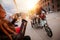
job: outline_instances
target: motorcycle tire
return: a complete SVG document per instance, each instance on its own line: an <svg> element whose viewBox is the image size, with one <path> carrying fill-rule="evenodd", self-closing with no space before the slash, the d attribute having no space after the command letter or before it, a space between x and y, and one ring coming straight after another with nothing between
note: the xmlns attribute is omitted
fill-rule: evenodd
<svg viewBox="0 0 60 40"><path fill-rule="evenodd" d="M52 37L52 31L50 31L52 30L48 31L47 35L50 37Z"/></svg>
<svg viewBox="0 0 60 40"><path fill-rule="evenodd" d="M51 37L53 36L53 34L50 28L49 27L45 27L45 31L46 31L48 36Z"/></svg>
<svg viewBox="0 0 60 40"><path fill-rule="evenodd" d="M24 36L23 40L31 40L30 36Z"/></svg>

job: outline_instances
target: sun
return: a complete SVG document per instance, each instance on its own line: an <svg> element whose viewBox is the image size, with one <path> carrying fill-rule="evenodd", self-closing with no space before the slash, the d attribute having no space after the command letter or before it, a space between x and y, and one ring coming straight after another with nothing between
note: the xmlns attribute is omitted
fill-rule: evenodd
<svg viewBox="0 0 60 40"><path fill-rule="evenodd" d="M38 1L36 0L27 0L26 4L28 5L26 5L28 10L29 10L33 9L35 5Z"/></svg>
<svg viewBox="0 0 60 40"><path fill-rule="evenodd" d="M23 11L23 12L26 11L26 12L34 8L35 4L40 0L15 0L16 2L17 7L20 12Z"/></svg>

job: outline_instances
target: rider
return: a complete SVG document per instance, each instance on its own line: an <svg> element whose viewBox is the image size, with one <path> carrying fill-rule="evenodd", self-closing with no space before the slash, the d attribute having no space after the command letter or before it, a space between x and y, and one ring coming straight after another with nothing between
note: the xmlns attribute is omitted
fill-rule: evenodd
<svg viewBox="0 0 60 40"><path fill-rule="evenodd" d="M39 15L42 20L44 20L46 17L46 10L44 10L41 6L40 11L41 11L40 15Z"/></svg>
<svg viewBox="0 0 60 40"><path fill-rule="evenodd" d="M43 27L46 22L46 10L45 10L41 7L40 11L41 11L40 15L38 16L42 19L40 20L41 22L41 26Z"/></svg>

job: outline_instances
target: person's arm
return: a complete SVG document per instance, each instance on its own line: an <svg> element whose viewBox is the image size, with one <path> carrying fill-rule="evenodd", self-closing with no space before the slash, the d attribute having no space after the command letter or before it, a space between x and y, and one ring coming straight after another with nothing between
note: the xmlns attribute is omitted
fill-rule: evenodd
<svg viewBox="0 0 60 40"><path fill-rule="evenodd" d="M6 31L2 25L0 25L0 27L5 34L11 39L9 40L12 40L12 38L10 34Z"/></svg>
<svg viewBox="0 0 60 40"><path fill-rule="evenodd" d="M9 28L8 24L4 23L4 27L10 32L16 35L17 33L11 29ZM12 25L12 27L13 27L13 26Z"/></svg>
<svg viewBox="0 0 60 40"><path fill-rule="evenodd" d="M10 39L11 40L12 40L12 38L10 34L6 31L3 25L1 19L0 21L0 28ZM2 34L3 34L3 33L2 32Z"/></svg>

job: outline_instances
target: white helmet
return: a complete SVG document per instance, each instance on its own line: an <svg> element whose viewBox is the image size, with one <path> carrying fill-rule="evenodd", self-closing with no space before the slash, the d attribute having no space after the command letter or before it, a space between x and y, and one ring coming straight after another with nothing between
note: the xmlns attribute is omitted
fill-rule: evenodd
<svg viewBox="0 0 60 40"><path fill-rule="evenodd" d="M42 13L45 13L43 10Z"/></svg>

